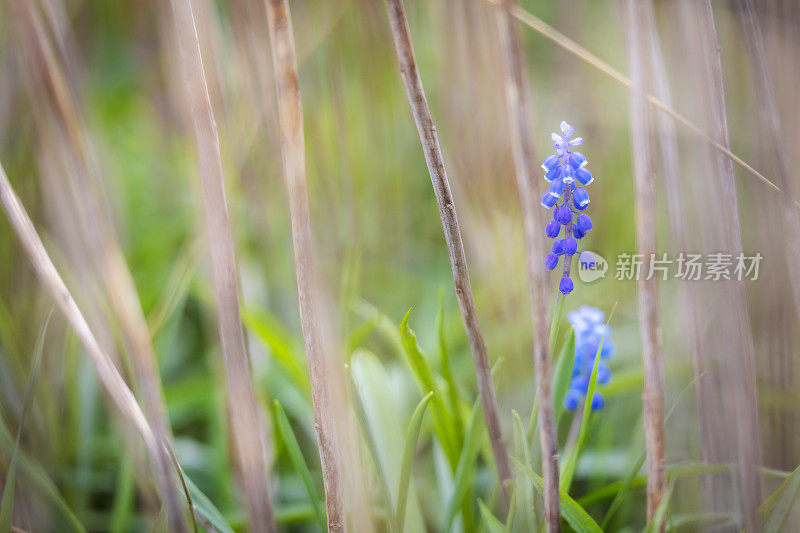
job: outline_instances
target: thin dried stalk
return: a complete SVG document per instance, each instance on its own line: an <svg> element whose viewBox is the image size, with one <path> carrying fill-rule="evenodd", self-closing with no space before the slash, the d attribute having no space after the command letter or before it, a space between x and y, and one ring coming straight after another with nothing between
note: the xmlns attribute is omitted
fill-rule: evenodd
<svg viewBox="0 0 800 533"><path fill-rule="evenodd" d="M101 347L48 254L30 218L13 189L1 163L0 166L0 200L11 225L42 284L54 299L81 342L96 368L101 382L114 403L123 415L140 434L154 465L158 464L163 450L134 396L108 355Z"/></svg>
<svg viewBox="0 0 800 533"><path fill-rule="evenodd" d="M649 84L648 37L643 31L647 27L647 19L642 0L626 0L625 25L629 66L633 83L631 90L631 126L635 196L636 200L636 229L638 253L643 254L642 270L648 273L652 258L656 251L656 207L649 142L650 126L647 90ZM666 488L666 466L664 431L663 384L664 378L662 344L658 305L658 279L641 276L637 283L639 315L643 350L644 383L643 400L647 466L647 511L648 521L652 519L664 495Z"/></svg>
<svg viewBox="0 0 800 533"><path fill-rule="evenodd" d="M252 531L276 531L264 448L262 420L255 399L245 345L240 314L235 257L231 227L226 203L219 140L212 109L190 0L171 0L185 80L185 85L194 126L210 247L215 291L218 308L218 317L227 384L229 407L238 467L244 483Z"/></svg>
<svg viewBox="0 0 800 533"><path fill-rule="evenodd" d="M513 6L511 10L512 14L523 23L588 64L594 67L626 87L630 89L632 85L631 79L565 35L531 13L519 6ZM696 135L710 144L715 150L719 151L761 182L776 192L780 193L782 189L777 185L725 146L711 137L700 127L683 115L655 96L646 94L647 101L654 107L666 114ZM498 5L504 0L485 0ZM795 201L795 205L800 209L800 202Z"/></svg>
<svg viewBox="0 0 800 533"><path fill-rule="evenodd" d="M544 228L545 224L536 200L541 192L535 186L542 181L537 178L532 132L529 124L530 108L528 81L519 30L509 8L516 4L515 0L509 0L497 12L504 55L506 96L517 182L521 203L524 226L530 302L534 329L533 355L535 368L537 393L540 399L538 420L541 446L545 520L547 531L556 532L560 530L558 453L552 391L552 382L547 319L547 278L540 259L545 256Z"/></svg>
<svg viewBox="0 0 800 533"><path fill-rule="evenodd" d="M50 98L42 98L58 125L56 139L64 148L76 172L63 173L66 178L72 178L79 193L74 196L79 206L76 213L85 238L89 244L91 259L98 271L113 312L119 321L131 354L137 382L143 396L145 413L158 441L164 443L164 449L160 448L155 477L169 511L168 517L173 530L186 530L183 508L173 487L172 472L174 459L170 439L169 423L166 418L160 378L149 332L135 285L116 236L109 216L98 200L95 188L90 177L95 169L91 162L91 145L84 128L80 110L58 58L47 35L40 15L34 3L22 2L15 5L29 37L24 41L44 84L43 92ZM49 4L51 20L60 19L54 15L55 4ZM185 491L187 502L191 507L191 499ZM42 119L38 127L47 128Z"/></svg>
<svg viewBox="0 0 800 533"><path fill-rule="evenodd" d="M512 478L511 470L498 413L498 405L485 344L481 331L474 302L461 235L454 205L435 128L427 102L416 62L408 24L402 0L385 0L401 74L420 139L437 201L449 254L458 301L474 361L480 398L498 472L504 503L508 506L508 485Z"/></svg>
<svg viewBox="0 0 800 533"><path fill-rule="evenodd" d="M318 281L313 262L313 250L306 179L303 117L294 40L289 9L286 0L266 0L273 66L275 75L285 179L289 194L292 231L302 331L306 350L311 388L314 417L326 499L328 531L344 531L346 527L340 448L336 428L335 403L330 381L342 379L337 368L332 368L324 352L319 318L323 305L317 286Z"/></svg>

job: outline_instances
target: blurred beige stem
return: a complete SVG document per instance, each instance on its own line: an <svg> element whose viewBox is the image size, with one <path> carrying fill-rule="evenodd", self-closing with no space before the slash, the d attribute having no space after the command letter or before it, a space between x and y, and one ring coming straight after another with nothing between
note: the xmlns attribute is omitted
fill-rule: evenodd
<svg viewBox="0 0 800 533"><path fill-rule="evenodd" d="M227 384L230 416L239 472L243 479L250 518L250 529L255 532L276 532L263 439L264 432L253 389L240 316L236 267L232 232L226 203L219 141L207 86L193 13L190 0L171 0L189 104L194 125L213 270L213 277L218 309L218 317Z"/></svg>
<svg viewBox="0 0 800 533"><path fill-rule="evenodd" d="M104 352L50 258L31 220L14 191L3 168L0 163L0 200L10 223L41 282L56 302L79 339L96 368L101 382L114 403L121 412L139 433L155 465L159 464L163 450L134 396L108 355Z"/></svg>
<svg viewBox="0 0 800 533"><path fill-rule="evenodd" d="M636 204L636 220L637 252L643 255L642 272L647 273L656 249L656 207L649 142L650 126L647 95L650 73L648 57L650 48L646 34L647 20L642 0L627 0L625 12L625 26L629 66L632 82L630 107L634 184ZM666 491L666 466L664 428L663 384L664 380L663 353L658 305L658 281L656 277L640 275L637 283L639 315L643 352L644 383L643 400L647 466L647 520L651 521Z"/></svg>
<svg viewBox="0 0 800 533"><path fill-rule="evenodd" d="M506 96L517 182L521 203L525 234L530 303L533 322L533 355L535 368L537 393L540 399L538 420L541 446L545 520L547 531L560 532L561 520L559 506L558 452L555 425L547 312L547 276L542 264L546 251L544 236L544 221L537 200L541 192L536 185L543 180L537 179L533 139L529 123L530 111L529 90L521 40L517 22L508 9L516 4L516 0L508 0L505 5L498 9L497 14L504 55Z"/></svg>
<svg viewBox="0 0 800 533"><path fill-rule="evenodd" d="M402 0L385 0L401 74L425 156L437 202L449 253L458 301L474 361L479 393L500 481L501 491L506 508L508 504L508 486L512 478L509 460L499 418L498 405L485 344L481 331L474 302L461 235L454 205L435 128L427 102L416 62L408 24Z"/></svg>
<svg viewBox="0 0 800 533"><path fill-rule="evenodd" d="M326 359L319 317L324 307L317 285L318 281L313 260L313 249L306 178L303 120L297 65L290 13L286 0L266 0L273 65L276 84L285 182L288 189L301 323L307 357L313 404L313 411L324 484L329 531L346 531L346 521L342 475L342 457L340 453L334 397L331 388L331 381L343 382L339 368Z"/></svg>
<svg viewBox="0 0 800 533"><path fill-rule="evenodd" d="M92 170L90 141L85 132L79 107L62 67L49 39L40 14L33 3L25 2L16 5L27 33L25 43L30 45L28 52L35 60L35 71L45 81L43 92L51 97L44 102L59 124L57 140L64 144L64 150L71 158L77 170L64 178L72 178L78 191L74 198L80 207L77 216L82 231L91 251L91 260L98 271L114 314L119 321L130 352L136 380L144 401L144 411L158 441L164 442L164 449L160 448L155 477L167 507L170 526L173 530L186 530L183 508L173 486L173 465L182 483L183 479L171 446L169 423L166 418L157 361L136 288L113 228L113 223L99 202L90 177ZM37 114L37 125L42 131L49 114ZM191 499L185 490L186 501L191 505Z"/></svg>

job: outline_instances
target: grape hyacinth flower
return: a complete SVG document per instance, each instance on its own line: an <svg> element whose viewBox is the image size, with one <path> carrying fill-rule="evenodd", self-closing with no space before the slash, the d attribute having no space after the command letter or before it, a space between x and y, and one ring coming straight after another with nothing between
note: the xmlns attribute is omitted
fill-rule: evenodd
<svg viewBox="0 0 800 533"><path fill-rule="evenodd" d="M580 137L571 140L574 128L562 120L560 127L563 137L553 132L551 136L557 154L548 156L541 165L545 173L545 179L550 182L550 188L541 201L542 206L553 209L553 220L545 226L548 238L555 239L551 253L546 256L544 263L547 270L552 270L557 266L560 256L564 256L562 276L559 286L560 292L565 295L571 293L574 286L570 274L572 258L577 253L577 240L583 238L592 228L592 222L589 216L581 212L589 206L589 196L585 187L593 181L592 174L585 168L587 161L585 155L571 149L581 145L584 140ZM558 240L563 226L564 237Z"/></svg>
<svg viewBox="0 0 800 533"><path fill-rule="evenodd" d="M603 344L600 353L601 359L598 363L596 384L606 385L611 379L611 373L605 361L614 354L614 346L610 339L611 329L605 323L605 315L601 310L588 306L581 306L578 310L569 313L568 318L575 331L575 355L572 376L568 392L564 401L564 407L571 411L575 410L587 394L598 348L602 339ZM602 409L604 405L604 400L601 394L595 391L591 404L592 411Z"/></svg>

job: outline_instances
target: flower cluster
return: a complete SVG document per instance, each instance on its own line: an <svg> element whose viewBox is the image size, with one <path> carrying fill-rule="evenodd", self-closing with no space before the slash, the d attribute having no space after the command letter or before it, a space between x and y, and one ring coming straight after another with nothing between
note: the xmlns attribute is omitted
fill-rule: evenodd
<svg viewBox="0 0 800 533"><path fill-rule="evenodd" d="M564 256L563 272L559 287L560 292L565 295L573 291L573 282L569 275L572 257L577 251L577 240L585 236L592 228L592 222L589 216L581 212L587 208L590 200L588 193L584 187L593 181L592 174L585 168L587 161L585 155L570 149L581 145L584 140L580 137L570 139L575 129L563 120L560 125L563 137L555 133L550 134L556 150L556 155L551 155L543 161L542 168L545 172L545 179L550 182L550 190L542 197L541 204L547 208L553 208L553 220L546 225L546 235L553 240L552 252L545 259L545 268L552 270L557 266L560 256ZM564 237L559 239L563 227Z"/></svg>
<svg viewBox="0 0 800 533"><path fill-rule="evenodd" d="M601 310L588 306L581 306L578 310L569 313L568 318L575 331L575 354L573 370L569 390L564 401L564 407L568 410L575 410L587 393L598 349L602 340L603 344L600 353L601 359L598 363L597 376L597 384L607 384L611 378L611 374L605 360L612 356L614 352L614 345L610 340L611 328L605 325L605 315ZM591 404L592 410L602 409L604 405L604 400L600 392L595 392Z"/></svg>

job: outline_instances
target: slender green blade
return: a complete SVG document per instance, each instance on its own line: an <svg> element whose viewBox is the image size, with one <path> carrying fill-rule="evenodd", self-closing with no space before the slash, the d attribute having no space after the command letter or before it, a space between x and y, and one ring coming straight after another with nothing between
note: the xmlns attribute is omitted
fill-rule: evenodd
<svg viewBox="0 0 800 533"><path fill-rule="evenodd" d="M466 437L460 456L454 479L454 488L447 505L443 531L446 533L450 533L458 509L467 493L474 476L476 466L475 462L480 448L480 440L484 425L480 419L481 409L477 400L473 406Z"/></svg>
<svg viewBox="0 0 800 533"><path fill-rule="evenodd" d="M670 485L666 493L657 507L652 519L647 527L647 533L657 533L663 531L668 505L674 486L674 481Z"/></svg>
<svg viewBox="0 0 800 533"><path fill-rule="evenodd" d="M516 496L516 504L520 509L514 509L509 506L509 515L513 512L519 513L522 519L522 525L525 531L533 531L536 527L536 520L534 504L534 489L531 480L524 476L517 476L514 481L514 492ZM528 443L522 421L517 412L512 409L513 431L512 435L515 455L521 458L522 462L527 466L532 469L531 455L529 449Z"/></svg>
<svg viewBox="0 0 800 533"><path fill-rule="evenodd" d="M12 527L14 498L15 498L16 471L19 459L19 446L22 433L33 399L33 394L38 378L42 357L45 337L52 314L52 309L44 322L37 339L35 348L31 373L26 388L23 404L23 408L16 436L13 452L10 459L7 476L0 503L0 533L10 533Z"/></svg>
<svg viewBox="0 0 800 533"><path fill-rule="evenodd" d="M560 507L561 515L574 530L579 533L602 533L602 529L582 507L564 491L560 489ZM534 486L540 494L543 490L543 479L531 469L514 457L511 457L512 461L518 466L518 471L532 479Z"/></svg>
<svg viewBox="0 0 800 533"><path fill-rule="evenodd" d="M432 399L432 417L434 430L452 467L458 463L457 440L453 419L457 414L449 411L444 401L445 397L437 381L436 377L418 343L414 332L409 326L408 322L411 310L409 309L401 322L399 329L403 348L413 372L419 383L424 393L431 391L435 393Z"/></svg>
<svg viewBox="0 0 800 533"><path fill-rule="evenodd" d="M550 346L550 354L555 353L560 323L562 319L566 298L558 292L556 306L554 310L554 314L552 319L549 338Z"/></svg>
<svg viewBox="0 0 800 533"><path fill-rule="evenodd" d="M194 510L204 518L220 533L235 533L223 515L212 502L194 483L184 471L183 477L193 502Z"/></svg>
<svg viewBox="0 0 800 533"><path fill-rule="evenodd" d="M616 305L615 303L610 313L605 325L605 329L597 349L595 356L589 384L585 400L581 423L577 440L562 469L561 476L561 486L564 491L568 493L573 479L578 459L588 436L588 424L591 411L592 400L597 387L597 373L601 357L601 353L610 321L613 316Z"/></svg>
<svg viewBox="0 0 800 533"><path fill-rule="evenodd" d="M553 392L555 420L557 425L560 418L564 411L564 400L566 396L572 376L575 354L575 337L574 330L571 329L566 341L561 350L557 360L554 372Z"/></svg>
<svg viewBox="0 0 800 533"><path fill-rule="evenodd" d="M504 524L498 520L482 500L478 499L478 502L481 515L489 533L508 533L508 530Z"/></svg>
<svg viewBox="0 0 800 533"><path fill-rule="evenodd" d="M296 437L292 429L287 416L278 400L274 400L273 405L276 425L280 436L285 445L291 461L305 488L310 502L314 508L315 514L320 526L324 530L327 526L326 516L324 508L317 493L310 471L303 457L302 452Z"/></svg>
<svg viewBox="0 0 800 533"><path fill-rule="evenodd" d="M432 390L421 400L415 409L410 420L404 447L396 509L396 522L398 526L398 531L402 533L404 524L406 507L412 462L414 457L415 450L425 411L430 400L434 393Z"/></svg>
<svg viewBox="0 0 800 533"><path fill-rule="evenodd" d="M795 503L800 492L800 467L798 467L759 507L759 513L762 523L764 532L769 533L781 531L782 526Z"/></svg>
<svg viewBox="0 0 800 533"><path fill-rule="evenodd" d="M463 402L461 398L460 391L454 377L451 363L445 337L444 324L445 294L444 287L440 287L439 294L439 306L436 318L436 326L440 357L441 373L448 387L448 398L451 412L458 414L461 408ZM463 429L461 416L455 416L456 434L460 434Z"/></svg>

